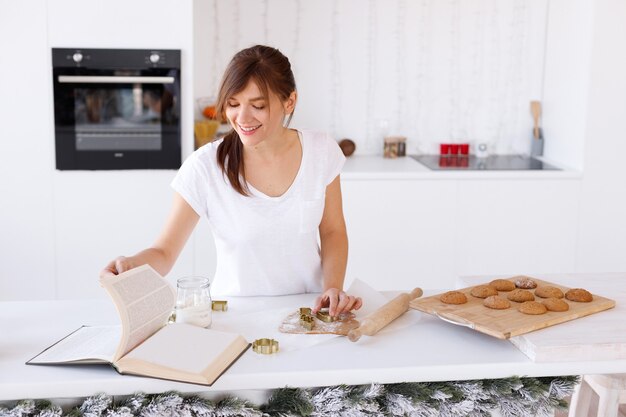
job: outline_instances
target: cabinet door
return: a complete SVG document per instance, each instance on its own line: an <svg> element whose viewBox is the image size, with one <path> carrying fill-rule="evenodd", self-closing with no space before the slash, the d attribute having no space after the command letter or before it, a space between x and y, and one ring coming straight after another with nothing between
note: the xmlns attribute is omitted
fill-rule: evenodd
<svg viewBox="0 0 626 417"><path fill-rule="evenodd" d="M456 275L454 253L456 181L394 180L342 180L343 201L349 240L349 254L346 281L348 285L356 277L378 290L407 290L417 286L424 288L444 288L452 286Z"/></svg>
<svg viewBox="0 0 626 417"><path fill-rule="evenodd" d="M578 200L580 180L555 180L544 179L540 180L458 180L458 197L456 211L458 222L456 230L458 269L458 275L541 273L574 271L575 265L574 261L577 233L577 224L579 205Z"/></svg>

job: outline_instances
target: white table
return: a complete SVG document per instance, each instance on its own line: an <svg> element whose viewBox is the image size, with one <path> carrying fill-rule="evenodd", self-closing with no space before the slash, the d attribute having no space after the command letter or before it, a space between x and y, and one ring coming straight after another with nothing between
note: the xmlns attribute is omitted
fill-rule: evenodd
<svg viewBox="0 0 626 417"><path fill-rule="evenodd" d="M99 392L115 395L124 395L139 391L153 393L174 390L187 393L251 392L286 387L307 387L346 384L388 383L502 378L513 376L548 376L626 372L626 361L598 360L591 355L582 361L534 363L508 341L496 339L466 328L455 326L414 310L407 312L415 320L411 326L392 332L384 332L372 337L365 336L355 344L342 336L306 348L282 351L275 355L257 355L250 349L211 387L179 383L154 379L120 375L108 366L40 366L24 365L26 361L63 336L83 325L117 324L118 320L111 301L75 301L3 302L0 308L0 401L27 398L72 398L89 396ZM313 295L229 299L229 312L214 314L214 328L228 328L228 321L255 312L259 333L277 328L278 322L263 322L263 312L270 308L296 308L311 304Z"/></svg>

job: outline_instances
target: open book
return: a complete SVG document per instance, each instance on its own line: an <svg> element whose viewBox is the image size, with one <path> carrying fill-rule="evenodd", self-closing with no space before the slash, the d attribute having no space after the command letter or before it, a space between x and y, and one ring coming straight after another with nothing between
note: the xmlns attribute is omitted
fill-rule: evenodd
<svg viewBox="0 0 626 417"><path fill-rule="evenodd" d="M57 364L110 363L122 374L132 374L206 385L210 385L247 350L249 344L241 335L198 327L187 324L166 324L175 304L175 291L167 281L148 265L144 265L113 277L101 279L101 283L113 300L121 319L121 326L83 326L48 348L26 364Z"/></svg>

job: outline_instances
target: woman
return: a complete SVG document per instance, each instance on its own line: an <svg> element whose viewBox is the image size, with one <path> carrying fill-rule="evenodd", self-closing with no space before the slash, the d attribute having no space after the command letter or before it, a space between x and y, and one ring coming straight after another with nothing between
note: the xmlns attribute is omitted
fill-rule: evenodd
<svg viewBox="0 0 626 417"><path fill-rule="evenodd" d="M200 218L205 216L213 229L217 252L217 265L211 292L223 295L263 296L315 292L323 293L315 300L314 313L323 307L329 307L329 313L335 316L361 307L362 301L342 291L345 276L348 242L343 214L339 174L345 159L336 142L327 135L316 132L294 130L287 127L293 115L297 99L296 86L289 61L278 49L258 45L238 52L227 66L219 91L216 113L230 123L232 129L223 139L205 145L192 154L181 167L172 184L176 192L172 211L159 238L153 246L130 257L119 257L108 264L101 275L117 274L147 263L163 275L168 273Z"/></svg>

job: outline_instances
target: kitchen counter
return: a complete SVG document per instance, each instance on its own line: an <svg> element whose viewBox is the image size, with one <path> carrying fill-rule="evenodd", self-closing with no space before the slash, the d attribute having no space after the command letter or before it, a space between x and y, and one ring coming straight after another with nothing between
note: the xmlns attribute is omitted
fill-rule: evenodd
<svg viewBox="0 0 626 417"><path fill-rule="evenodd" d="M82 325L118 324L117 314L109 300L69 300L62 301L0 302L0 335L0 401L28 398L68 398L83 397L102 392L112 395L129 394L138 391L152 393L174 390L182 392L223 392L264 390L286 387L307 387L346 384L388 383L502 378L512 376L548 376L582 374L626 373L626 360L600 360L591 353L581 360L535 363L508 341L496 339L463 327L455 326L411 309L405 318L410 324L402 328L384 331L373 337L365 336L354 344L344 337L315 335L310 344L292 343L294 336L300 342L309 335L276 336L281 344L281 351L275 355L257 355L250 349L211 387L154 379L119 375L109 366L31 366L23 364L48 346ZM279 321L268 319L267 310L289 311L312 302L314 294L279 297L229 298L229 311L214 314L213 328L240 331L249 339L265 336L274 337ZM585 326L585 319L580 319L579 326Z"/></svg>
<svg viewBox="0 0 626 417"><path fill-rule="evenodd" d="M568 169L548 160L544 161L562 169L560 170L529 170L511 171L491 170L487 171L481 170L463 170L433 171L409 156L392 159L386 159L381 156L369 155L355 155L348 157L341 175L343 180L401 180L408 179L435 180L501 179L582 179L582 173L572 169Z"/></svg>

